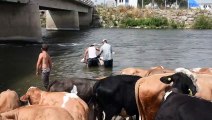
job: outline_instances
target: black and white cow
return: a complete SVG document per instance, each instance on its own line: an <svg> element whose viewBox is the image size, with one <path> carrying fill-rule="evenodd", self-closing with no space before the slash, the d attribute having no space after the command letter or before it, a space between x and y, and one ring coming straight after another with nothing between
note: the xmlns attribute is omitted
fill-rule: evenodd
<svg viewBox="0 0 212 120"><path fill-rule="evenodd" d="M138 113L138 111L135 98L135 82L142 77L137 76L127 75L114 75L116 76L111 76L104 78L97 82L94 86L94 90L95 98L98 108L98 120L101 120L102 118L102 113L104 110L105 114L105 120L111 120L113 116L120 115L122 116L125 115L131 116L136 115L137 119L139 118Z"/></svg>
<svg viewBox="0 0 212 120"><path fill-rule="evenodd" d="M208 101L187 95L188 94L195 95L197 91L196 88L195 83L196 79L195 78L192 74L187 71L186 73L178 72L173 75L169 76L162 77L160 80L164 83L168 84L172 82L174 82L173 83L171 91L167 92L164 98L165 99L160 107L160 108L156 115L155 120L212 120L212 114L211 116L212 108L212 103Z"/></svg>
<svg viewBox="0 0 212 120"><path fill-rule="evenodd" d="M73 89L75 85L77 92L77 94L78 96L87 103L89 103L91 101L93 94L93 88L94 84L99 80L94 79L80 78L71 78L67 80L56 80L51 83L48 88L48 91L53 92L61 92L65 91L66 92L71 92Z"/></svg>

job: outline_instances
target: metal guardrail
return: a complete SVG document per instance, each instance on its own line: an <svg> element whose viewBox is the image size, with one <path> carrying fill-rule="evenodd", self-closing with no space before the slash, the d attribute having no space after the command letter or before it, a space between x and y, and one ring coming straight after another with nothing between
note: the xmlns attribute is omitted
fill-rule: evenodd
<svg viewBox="0 0 212 120"><path fill-rule="evenodd" d="M76 1L87 5L93 7L94 5L94 3L90 0L74 0Z"/></svg>

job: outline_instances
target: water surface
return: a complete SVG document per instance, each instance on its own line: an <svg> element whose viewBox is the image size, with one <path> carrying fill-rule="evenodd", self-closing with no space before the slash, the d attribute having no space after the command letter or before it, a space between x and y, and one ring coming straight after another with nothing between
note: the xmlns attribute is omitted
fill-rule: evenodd
<svg viewBox="0 0 212 120"><path fill-rule="evenodd" d="M163 65L165 67L172 69L179 67L193 68L198 67L212 67L212 30L156 30L128 29L88 29L90 30L72 31L62 31L58 32L52 31L43 31L43 40L50 45L49 52L53 61L53 68L50 79L53 80L60 80L72 77L82 77L91 78L105 76L118 73L122 69L129 67L137 67L147 69L153 66ZM0 91L8 89L16 90L20 94L24 93L30 86L37 86L43 89L43 86L39 76L35 76L35 67L41 46L38 44L22 45L0 44ZM84 64L79 61L83 58L83 53L86 47L93 43L101 44L102 39L108 39L108 41L112 46L115 53L113 56L114 60L114 65L113 69L104 69L103 67L95 68L87 68Z"/></svg>

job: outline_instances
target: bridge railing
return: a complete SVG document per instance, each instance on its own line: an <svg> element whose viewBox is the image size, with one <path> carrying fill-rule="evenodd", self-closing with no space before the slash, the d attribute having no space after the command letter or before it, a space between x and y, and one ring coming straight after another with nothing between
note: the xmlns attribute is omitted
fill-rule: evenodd
<svg viewBox="0 0 212 120"><path fill-rule="evenodd" d="M93 7L94 5L94 3L90 0L74 0L76 1L87 5Z"/></svg>

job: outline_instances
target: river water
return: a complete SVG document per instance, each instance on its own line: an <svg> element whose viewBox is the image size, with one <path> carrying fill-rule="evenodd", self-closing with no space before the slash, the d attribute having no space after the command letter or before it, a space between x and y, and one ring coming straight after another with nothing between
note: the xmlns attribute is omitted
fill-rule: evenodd
<svg viewBox="0 0 212 120"><path fill-rule="evenodd" d="M111 74L115 74L122 69L129 67L137 67L147 69L153 66L162 65L167 68L174 69L178 67L192 68L201 67L212 67L212 30L169 30L171 29L160 30L127 29L87 29L89 30L73 31L62 31L58 32L52 31L47 31L43 30L43 40L50 45L49 54L51 55L53 63L53 69L51 73L50 80L61 80L73 77L81 77L92 78L111 75ZM0 91L8 89L8 88L16 91L20 94L24 93L30 86L36 86L43 89L43 86L39 76L35 76L35 67L38 55L39 55L41 45L37 44L13 45L15 44L0 44ZM104 67L92 68L88 68L82 63L80 61L83 57L84 49L93 43L101 44L102 39L108 39L108 41L112 46L115 53L113 56L114 60L114 65L113 69L104 69Z"/></svg>

